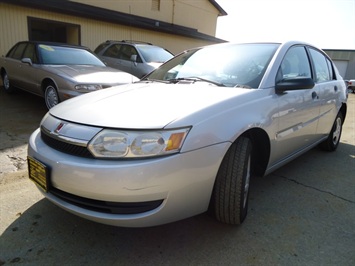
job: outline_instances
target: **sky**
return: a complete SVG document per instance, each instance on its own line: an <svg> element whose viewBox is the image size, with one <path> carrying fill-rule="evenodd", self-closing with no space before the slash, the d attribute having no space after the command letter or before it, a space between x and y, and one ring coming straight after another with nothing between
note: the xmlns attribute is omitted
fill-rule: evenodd
<svg viewBox="0 0 355 266"><path fill-rule="evenodd" d="M314 45L322 49L348 49L355 50L355 0L215 0L228 14L227 16L222 16L218 18L217 23L216 37L225 40L233 42L272 41L282 41L293 40L304 41Z"/></svg>

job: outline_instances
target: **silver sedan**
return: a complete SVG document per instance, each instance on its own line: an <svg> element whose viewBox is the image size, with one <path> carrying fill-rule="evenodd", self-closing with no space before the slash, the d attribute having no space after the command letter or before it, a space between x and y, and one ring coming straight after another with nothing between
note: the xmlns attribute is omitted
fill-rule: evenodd
<svg viewBox="0 0 355 266"><path fill-rule="evenodd" d="M69 212L94 221L111 225L133 227L153 226L183 219L209 210L221 222L231 224L241 224L247 216L250 179L256 176L264 176L317 145L327 151L335 151L339 143L346 112L346 87L334 64L324 52L306 43L298 42L282 43L219 44L185 51L166 63L139 82L96 92L72 99L51 109L42 120L40 127L30 137L28 149L29 177L49 200Z"/></svg>
<svg viewBox="0 0 355 266"><path fill-rule="evenodd" d="M65 100L82 94L110 87L116 85L131 83L139 79L130 74L113 69L108 67L87 48L80 46L75 46L64 44L40 42L30 42L26 41L18 43L12 47L5 57L0 58L0 70L4 88L7 93L12 93L17 88L21 89L40 96L44 97L48 109Z"/></svg>

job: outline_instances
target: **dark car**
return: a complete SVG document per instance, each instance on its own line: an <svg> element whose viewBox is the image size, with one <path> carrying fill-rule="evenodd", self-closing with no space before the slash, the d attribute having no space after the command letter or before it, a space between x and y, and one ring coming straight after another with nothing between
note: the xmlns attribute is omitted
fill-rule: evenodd
<svg viewBox="0 0 355 266"><path fill-rule="evenodd" d="M44 97L46 105L49 109L64 100L77 96L81 94L98 90L121 84L131 83L139 79L130 74L122 72L106 66L103 62L86 47L55 43L45 42L22 41L12 47L5 57L0 58L0 69L5 91L9 93L13 92L16 87L34 94Z"/></svg>
<svg viewBox="0 0 355 266"><path fill-rule="evenodd" d="M167 50L161 47L148 43L133 41L112 41L108 40L97 47L94 51L108 66L130 73L136 77L141 78L155 69L165 62L173 57L173 54Z"/></svg>

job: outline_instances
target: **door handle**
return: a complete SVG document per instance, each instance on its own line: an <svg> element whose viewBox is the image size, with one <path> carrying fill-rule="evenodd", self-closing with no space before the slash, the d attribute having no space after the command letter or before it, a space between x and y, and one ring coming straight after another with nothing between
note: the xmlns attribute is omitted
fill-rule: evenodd
<svg viewBox="0 0 355 266"><path fill-rule="evenodd" d="M312 93L312 99L319 99L318 95L314 90Z"/></svg>

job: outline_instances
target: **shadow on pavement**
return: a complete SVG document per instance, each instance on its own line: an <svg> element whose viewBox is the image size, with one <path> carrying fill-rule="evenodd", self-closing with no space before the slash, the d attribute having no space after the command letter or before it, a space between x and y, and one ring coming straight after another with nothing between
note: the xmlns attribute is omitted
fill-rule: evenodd
<svg viewBox="0 0 355 266"><path fill-rule="evenodd" d="M354 181L348 179L348 172L338 170L352 162L348 151L354 146L342 143L336 153L327 153L315 149L264 178L253 179L250 197L249 214L244 224L240 226L231 226L219 223L207 214L203 214L171 224L147 228L123 228L104 225L85 220L66 212L44 199L32 205L7 228L0 238L0 244L3 254L1 259L8 263L15 262L40 265L48 264L53 265L65 264L72 265L183 265L231 265L238 261L242 265L252 264L265 265L287 264L292 265L350 265L355 259L352 252L354 245ZM349 183L345 185L348 189L337 190L344 181ZM348 170L355 170L352 165Z"/></svg>

